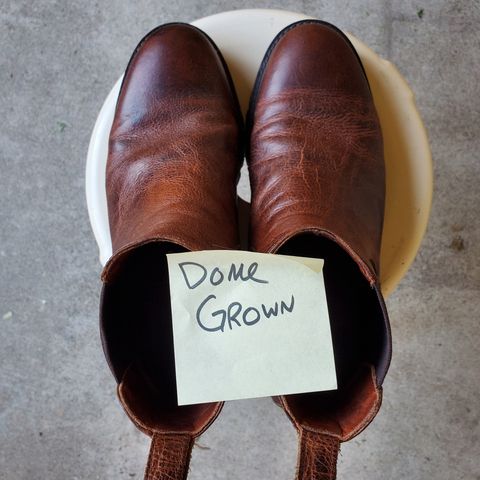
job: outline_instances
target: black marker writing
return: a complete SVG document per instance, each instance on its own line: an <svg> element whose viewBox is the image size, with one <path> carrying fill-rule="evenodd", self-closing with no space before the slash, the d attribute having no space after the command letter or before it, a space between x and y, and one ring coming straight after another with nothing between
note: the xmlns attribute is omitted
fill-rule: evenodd
<svg viewBox="0 0 480 480"><path fill-rule="evenodd" d="M293 312L295 303L294 295L292 295L289 304L283 301L275 302L273 306L268 306L261 304L259 308L252 306L245 308L238 302L232 302L224 309L219 309L212 312L208 313L213 307L214 303L212 303L217 297L211 293L199 306L196 313L196 319L199 326L204 330L210 332L214 332L219 331L224 332L226 328L233 330L234 326L240 327L243 325L248 326L252 326L258 323L263 317L267 319Z"/></svg>
<svg viewBox="0 0 480 480"><path fill-rule="evenodd" d="M189 289L194 289L203 283L207 278L212 286L217 286L223 283L226 279L230 282L239 280L245 282L251 281L264 284L270 283L266 280L255 277L258 267L258 263L254 262L249 265L245 274L244 272L245 266L242 262L238 266L232 263L226 274L218 267L214 267L210 273L210 275L206 267L196 262L182 262L178 264L186 284Z"/></svg>

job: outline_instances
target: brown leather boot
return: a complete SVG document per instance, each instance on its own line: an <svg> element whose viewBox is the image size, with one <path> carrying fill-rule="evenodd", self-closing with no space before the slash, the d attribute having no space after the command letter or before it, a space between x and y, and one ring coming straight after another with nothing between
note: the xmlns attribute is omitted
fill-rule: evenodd
<svg viewBox="0 0 480 480"><path fill-rule="evenodd" d="M111 133L106 178L106 185L113 254L102 274L104 284L101 303L101 336L106 357L118 384L118 394L125 411L138 428L153 438L145 479L159 479L180 480L186 478L193 441L216 419L222 405L215 403L178 407L177 401L170 303L166 253L206 249L238 249L236 214L236 184L243 156L241 150L241 114L231 78L219 51L206 35L192 26L184 24L167 24L152 31L140 43L130 60L120 92Z"/></svg>
<svg viewBox="0 0 480 480"><path fill-rule="evenodd" d="M324 274L335 356L338 384L336 391L284 396L277 399L299 432L298 480L335 479L339 443L350 439L363 430L375 416L381 404L382 385L391 357L390 327L378 280L380 247L383 221L385 188L382 134L367 80L358 56L347 38L335 27L320 21L306 20L289 26L278 35L270 47L260 69L250 107L248 126L251 136L248 162L252 189L251 225L251 248L256 251L325 258Z"/></svg>

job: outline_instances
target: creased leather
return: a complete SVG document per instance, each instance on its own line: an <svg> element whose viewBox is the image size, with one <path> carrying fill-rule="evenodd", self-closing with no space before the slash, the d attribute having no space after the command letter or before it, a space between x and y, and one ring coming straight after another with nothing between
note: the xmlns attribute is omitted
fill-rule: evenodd
<svg viewBox="0 0 480 480"><path fill-rule="evenodd" d="M146 467L144 480L185 480L187 477L192 448L194 443L193 437L189 435L167 434L155 433L152 438L148 462Z"/></svg>
<svg viewBox="0 0 480 480"><path fill-rule="evenodd" d="M375 283L379 266L379 257L384 210L385 187L382 134L370 91L360 63L349 44L334 30L312 24L306 24L288 31L276 44L266 64L258 90L252 121L249 157L248 161L252 190L251 227L251 244L254 250L262 252L275 252L286 240L301 232L317 232L331 237L349 251L371 283Z"/></svg>
<svg viewBox="0 0 480 480"><path fill-rule="evenodd" d="M337 459L340 448L340 443L338 439L332 436L303 429L299 433L299 455L298 459L296 480L334 480L336 477L336 469Z"/></svg>
<svg viewBox="0 0 480 480"><path fill-rule="evenodd" d="M189 95L184 98L170 98L152 102L148 117L131 128L119 127L112 131L110 139L110 155L107 169L109 209L112 239L114 249L130 243L157 236L177 242L190 249L198 249L207 245L211 248L230 248L237 244L235 225L235 201L236 161L228 161L235 149L237 128L223 98L215 95L198 97ZM224 228L219 231L219 224Z"/></svg>
<svg viewBox="0 0 480 480"><path fill-rule="evenodd" d="M249 113L250 151L247 159L252 192L250 231L251 248L257 251L276 253L289 240L304 233L312 233L326 237L344 249L357 264L372 288L378 291L379 262L385 199L385 174L382 133L367 79L358 56L346 37L336 27L314 20L307 20L290 26L280 33L269 48L258 75ZM336 478L336 464L341 440L349 439L363 429L376 414L380 405L381 390L375 381L375 372L369 367L370 376L318 402L326 411L315 409L315 396L281 397L280 402L299 433L299 453L296 480L332 480ZM382 307L382 319L389 334L388 317ZM384 301L378 293L381 307Z"/></svg>
<svg viewBox="0 0 480 480"><path fill-rule="evenodd" d="M206 36L189 25L174 24L161 27L143 41L130 61L122 86L110 135L106 180L109 221L114 255L121 249L153 239L168 241L182 246L189 250L210 249L229 249L237 247L239 242L236 224L236 184L242 159L240 148L241 129L237 102L221 59Z"/></svg>
<svg viewBox="0 0 480 480"><path fill-rule="evenodd" d="M173 245L174 251L238 248L239 242L236 218L236 186L243 157L241 148L242 128L241 114L231 78L219 51L205 34L191 25L176 23L161 26L149 33L138 45L128 65L120 91L110 135L106 175L107 202L113 254L107 263L102 274L104 289L114 293L102 296L101 318L102 340L107 358L119 384L119 398L135 425L153 438L145 478L149 480L182 480L186 478L194 438L209 427L220 411L221 403L181 408L174 404L159 401L158 395L168 396L159 385L150 385L141 372L127 364L113 365L116 360L123 363L125 355L110 356L109 341L120 343L116 351L129 350L129 339L106 334L105 325L116 325L111 313L123 315L106 302L115 302L116 287L135 253L148 251L149 243L164 242L165 252Z"/></svg>

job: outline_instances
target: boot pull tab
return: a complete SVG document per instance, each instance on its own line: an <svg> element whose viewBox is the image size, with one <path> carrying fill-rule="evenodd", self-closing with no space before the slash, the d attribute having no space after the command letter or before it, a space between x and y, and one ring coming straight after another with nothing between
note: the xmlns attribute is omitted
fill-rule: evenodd
<svg viewBox="0 0 480 480"><path fill-rule="evenodd" d="M194 439L191 435L185 434L170 434L154 433L152 439L148 461L145 472L144 480L185 480L187 477L192 449L194 443Z"/></svg>
<svg viewBox="0 0 480 480"><path fill-rule="evenodd" d="M338 438L327 434L314 432L301 427L299 433L299 451L296 480L336 480L336 468L338 455L340 448L340 442Z"/></svg>

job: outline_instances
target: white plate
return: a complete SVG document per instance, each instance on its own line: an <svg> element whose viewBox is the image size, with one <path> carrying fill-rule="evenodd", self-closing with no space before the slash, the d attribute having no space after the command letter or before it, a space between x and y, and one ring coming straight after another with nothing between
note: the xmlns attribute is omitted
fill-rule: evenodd
<svg viewBox="0 0 480 480"><path fill-rule="evenodd" d="M425 129L416 107L413 93L394 65L383 59L352 35L347 34L359 54L367 74L380 120L384 137L386 169L386 208L381 253L381 267L380 278L384 295L390 294L407 271L415 257L426 229L431 207L433 183L431 154ZM192 23L207 33L220 48L230 68L244 113L259 65L268 46L277 33L290 23L310 17L302 14L277 10L265 10L260 9L225 12L198 20ZM87 157L86 178L86 193L90 221L100 252L100 260L103 266L112 254L105 187L105 173L108 150L108 140L121 81L121 77L113 87L99 112L91 138ZM238 190L244 198L249 196L248 176L244 167Z"/></svg>

